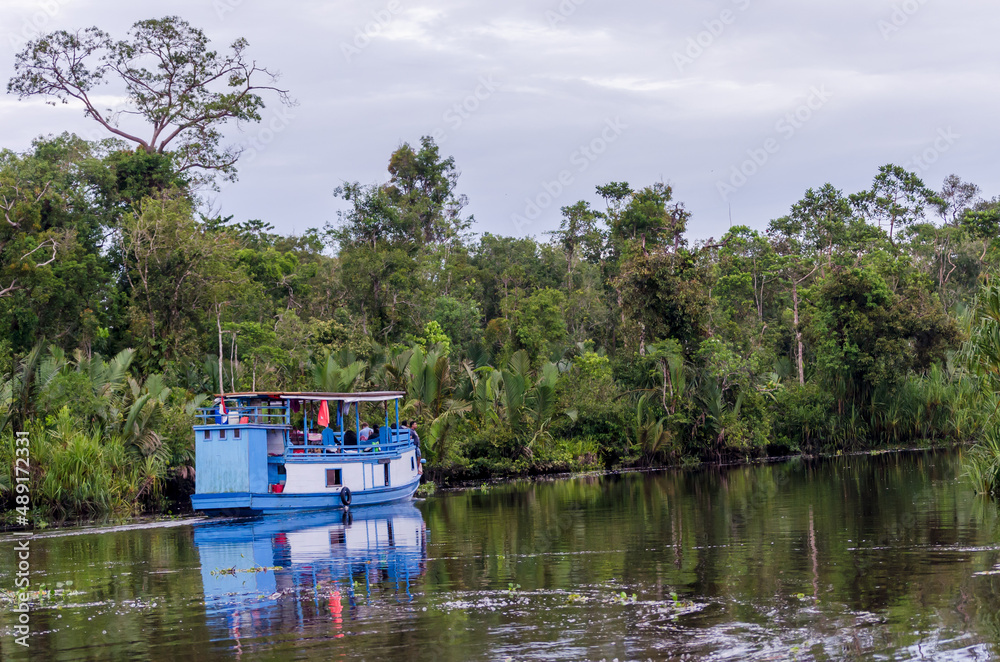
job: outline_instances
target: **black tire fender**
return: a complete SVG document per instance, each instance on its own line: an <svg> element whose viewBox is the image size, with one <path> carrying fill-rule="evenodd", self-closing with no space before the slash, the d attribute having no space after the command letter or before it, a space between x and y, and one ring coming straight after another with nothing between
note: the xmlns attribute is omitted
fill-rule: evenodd
<svg viewBox="0 0 1000 662"><path fill-rule="evenodd" d="M352 501L352 495L350 489L344 485L340 491L340 500L344 506L349 506Z"/></svg>

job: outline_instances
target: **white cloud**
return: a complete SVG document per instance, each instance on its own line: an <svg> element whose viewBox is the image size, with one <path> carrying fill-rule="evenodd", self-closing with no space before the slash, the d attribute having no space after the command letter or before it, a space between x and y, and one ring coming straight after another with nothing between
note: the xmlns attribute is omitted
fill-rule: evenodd
<svg viewBox="0 0 1000 662"><path fill-rule="evenodd" d="M942 127L951 126L964 137L922 176L934 187L951 171L980 184L991 195L1000 170L993 157L1000 145L993 125L997 96L1000 6L981 0L927 3L886 39L877 24L893 13L893 3L864 0L706 0L692 4L629 0L618 3L583 2L554 26L545 12L558 10L560 2L397 1L399 9L349 62L339 48L387 11L389 0L291 0L282 4L229 0L224 14L203 0L153 0L140 4L105 0L61 4L49 27L66 29L96 25L120 35L133 20L176 13L204 29L220 48L237 36L246 36L258 61L283 72L282 82L300 102L286 128L241 169L241 180L218 198L224 214L268 220L280 228L301 230L334 218L337 204L330 191L343 180L384 181L389 153L403 141L415 142L443 125L446 111L469 95L480 76L491 75L503 85L448 134L442 151L455 155L480 231L513 233L509 217L610 117L622 117L629 130L571 185L531 229L540 233L558 225L558 207L592 195L594 186L613 178L641 185L665 178L694 213L693 232L699 236L718 235L728 227L730 201L735 221L759 227L786 210L808 188L828 181L849 190L867 185L881 163L906 161ZM718 178L775 131L775 124L807 99L811 87L826 85L834 95L729 202L715 191ZM36 135L91 128L78 107L49 107L0 96L0 146L24 150ZM673 57L727 9L736 16L682 72ZM39 4L18 0L0 5L0 34L20 29ZM13 51L0 56L0 76L12 73ZM250 127L236 138L256 135Z"/></svg>

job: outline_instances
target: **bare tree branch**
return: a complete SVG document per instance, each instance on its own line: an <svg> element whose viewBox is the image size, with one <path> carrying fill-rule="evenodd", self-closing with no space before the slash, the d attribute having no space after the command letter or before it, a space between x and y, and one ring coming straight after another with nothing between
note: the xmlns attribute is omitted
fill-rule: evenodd
<svg viewBox="0 0 1000 662"><path fill-rule="evenodd" d="M47 261L40 263L36 263L35 267L38 268L46 266L54 262L56 259L58 251L58 244L53 237L42 242L34 249L24 255L20 258L21 262L36 252L46 247L47 246L52 248L52 257Z"/></svg>

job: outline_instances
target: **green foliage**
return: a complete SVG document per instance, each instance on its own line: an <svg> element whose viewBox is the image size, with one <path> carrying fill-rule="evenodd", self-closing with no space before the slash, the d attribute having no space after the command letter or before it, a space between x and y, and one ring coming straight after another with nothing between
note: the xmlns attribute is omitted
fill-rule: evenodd
<svg viewBox="0 0 1000 662"><path fill-rule="evenodd" d="M431 496L435 493L437 488L436 484L432 481L428 481L421 484L418 488L416 492L416 496L422 498L427 498Z"/></svg>
<svg viewBox="0 0 1000 662"><path fill-rule="evenodd" d="M591 351L587 351L573 359L573 364L585 378L593 380L605 380L611 377L612 373L609 357Z"/></svg>
<svg viewBox="0 0 1000 662"><path fill-rule="evenodd" d="M777 266L777 258L774 247L763 234L746 226L736 226L731 228L722 239L722 246L719 251L719 264L722 274L719 278L719 286L738 291L743 288L744 297L756 300L769 278L774 278L773 272ZM726 286L728 280L733 280L733 285Z"/></svg>
<svg viewBox="0 0 1000 662"><path fill-rule="evenodd" d="M565 295L557 290L547 288L538 291L527 297L518 308L515 320L515 333L519 346L525 350L530 358L546 356L565 341L567 333L563 312L565 305Z"/></svg>
<svg viewBox="0 0 1000 662"><path fill-rule="evenodd" d="M967 476L978 493L1000 495L1000 403L1000 350L1000 284L988 283L982 289L976 301L974 322L971 337L963 348L962 357L964 363L976 378L980 380L977 396L984 410L983 432L976 445L969 454L966 466Z"/></svg>
<svg viewBox="0 0 1000 662"><path fill-rule="evenodd" d="M1000 439L995 426L989 429L965 457L965 476L975 491L979 494L990 496L1000 496Z"/></svg>
<svg viewBox="0 0 1000 662"><path fill-rule="evenodd" d="M883 277L871 270L849 269L835 272L821 285L807 334L812 340L819 370L831 380L843 384L843 395L867 399L876 388L895 385L912 370L926 370L932 363L942 361L946 350L956 345L959 338L957 326L944 312L935 297L914 286L908 286L897 292L892 291Z"/></svg>
<svg viewBox="0 0 1000 662"><path fill-rule="evenodd" d="M705 329L710 302L707 290L701 284L706 275L702 272L696 255L683 250L678 253L665 252L643 253L634 256L621 265L621 271L614 284L621 294L622 308L628 319L638 327L638 337L629 340L640 347L644 338L675 338L687 347L699 340Z"/></svg>
<svg viewBox="0 0 1000 662"><path fill-rule="evenodd" d="M0 210L4 222L0 224L0 325L14 352L24 353L41 338L71 335L86 343L92 340L98 327L106 325L108 314L115 312L115 295L111 286L113 278L108 257L100 253L105 224L113 222L113 215L95 204L90 191L90 176L82 168L93 161L96 148L74 136L64 136L36 141L31 152L20 155L0 149Z"/></svg>
<svg viewBox="0 0 1000 662"><path fill-rule="evenodd" d="M444 464L451 460L451 448L448 444L451 427L471 409L471 405L456 393L457 377L447 354L439 349L425 353L415 346L412 351L401 355L404 359L408 357L404 373L408 398L404 406L405 412L415 412L426 425L422 438L430 458Z"/></svg>
<svg viewBox="0 0 1000 662"><path fill-rule="evenodd" d="M574 360L574 368L560 376L557 385L557 411L565 412L553 420L550 431L554 439L567 439L587 441L597 441L596 448L579 453L574 458L592 453L594 460L600 459L607 467L625 462L631 455L633 439L631 434L632 414L631 401L621 396L621 388L612 375L608 359L592 353L586 353Z"/></svg>
<svg viewBox="0 0 1000 662"><path fill-rule="evenodd" d="M432 320L425 325L423 335L412 339L413 342L421 347L421 349L436 348L444 355L448 355L451 350L451 342L448 335L444 331L441 326L436 320Z"/></svg>
<svg viewBox="0 0 1000 662"><path fill-rule="evenodd" d="M681 236L685 230L689 215L680 204L670 205L672 198L672 188L661 183L657 183L637 191L631 191L627 197L627 201L620 213L611 215L610 227L613 239L626 246L632 246L636 244L643 249L659 245L664 242L672 242L676 251ZM609 191L616 196L621 195L624 191L620 189Z"/></svg>
<svg viewBox="0 0 1000 662"><path fill-rule="evenodd" d="M944 203L934 191L926 187L917 175L893 164L888 164L880 168L871 189L851 196L851 202L863 217L880 228L887 225L889 241L893 241L895 230L913 223L923 217L925 210L929 207L940 207Z"/></svg>
<svg viewBox="0 0 1000 662"><path fill-rule="evenodd" d="M71 358L55 345L43 353L39 345L22 364L18 376L0 384L0 391L8 408L30 388L26 414L18 412L8 418L14 424L5 428L10 455L0 458L0 480L7 481L13 465L13 430L29 430L32 447L32 480L37 480L43 506L56 517L136 514L146 508L161 508L160 499L168 481L193 477L193 406L202 400L175 399L160 375L150 375L141 384L128 375L135 352L127 348L107 362L98 355L88 357L78 351Z"/></svg>
<svg viewBox="0 0 1000 662"><path fill-rule="evenodd" d="M1000 311L1000 294L985 290L973 315L964 311L997 258L995 201L980 200L976 187L950 177L939 196L896 166L881 169L871 190L848 196L830 184L810 190L765 230L735 225L720 240L687 241L688 213L668 185L613 182L596 188L607 208L597 210L584 200L568 205L549 243L531 237L469 236L457 164L429 138L398 148L388 159L388 180L367 185L347 183L335 192L345 206L332 226L283 237L266 220L199 216L183 154L61 136L37 141L25 154L0 153L0 393L1 434L33 426L46 442L37 467L39 485L48 480L52 513L79 514L157 508L169 494L184 499L194 473L191 404L218 390L405 391L402 415L416 420L429 473L439 478L751 458L777 454L944 443L990 434L995 416L982 392L1000 391ZM92 461L117 495L104 502L79 470ZM153 37L173 24L180 39L198 39L186 26L168 21L136 27ZM980 486L990 474L988 443L974 453ZM965 336L972 335L960 368L953 353ZM101 36L89 31L78 39L104 49ZM0 490L12 483L0 470ZM937 209L942 223L927 219Z"/></svg>
<svg viewBox="0 0 1000 662"><path fill-rule="evenodd" d="M466 353L471 350L472 346L481 342L483 333L482 326L482 314L478 304L472 299L460 299L447 295L443 295L436 298L433 303L433 322L439 326L440 333L461 352Z"/></svg>
<svg viewBox="0 0 1000 662"><path fill-rule="evenodd" d="M804 386L792 385L778 392L774 409L774 423L771 444L779 454L801 451L816 451L827 441L831 416L835 406L833 394L816 383L810 383ZM847 438L854 441L867 438L867 432L864 422L859 420L856 408L852 408L851 413L844 420L847 430Z"/></svg>
<svg viewBox="0 0 1000 662"><path fill-rule="evenodd" d="M175 167L172 153L149 153L140 146L133 150L123 149L114 149L101 163L101 172L104 176L97 179L99 192L103 199L102 203L111 209L119 209L125 212L135 210L144 198L161 197L165 192L175 189L187 189L188 181Z"/></svg>
<svg viewBox="0 0 1000 662"><path fill-rule="evenodd" d="M647 395L643 395L639 400L636 406L634 429L636 447L643 455L649 464L656 458L670 454L674 435L668 426L666 417L661 417L657 419L650 409Z"/></svg>
<svg viewBox="0 0 1000 662"><path fill-rule="evenodd" d="M126 264L125 276L131 292L129 315L133 337L143 339L143 357L151 369L159 370L172 355L189 352L190 345L196 343L198 331L208 331L211 311L221 314L222 302L235 300L238 287L247 295L246 279L235 261L232 238L211 231L193 218L191 202L177 192L160 199L144 199L136 212L127 214L122 221L121 248Z"/></svg>
<svg viewBox="0 0 1000 662"><path fill-rule="evenodd" d="M316 390L337 393L349 393L354 391L356 386L367 367L366 363L355 359L354 355L348 351L343 351L336 355L332 354L326 357L325 361L316 364L313 368L313 384Z"/></svg>

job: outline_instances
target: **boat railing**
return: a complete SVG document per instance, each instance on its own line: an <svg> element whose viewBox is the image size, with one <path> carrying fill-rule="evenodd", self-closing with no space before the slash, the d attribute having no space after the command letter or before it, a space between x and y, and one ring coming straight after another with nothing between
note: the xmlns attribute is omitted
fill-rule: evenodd
<svg viewBox="0 0 1000 662"><path fill-rule="evenodd" d="M287 421L287 407L271 406L233 406L227 410L228 425L252 424L265 425L285 425ZM195 414L201 425L218 425L223 416L214 408L198 408Z"/></svg>
<svg viewBox="0 0 1000 662"><path fill-rule="evenodd" d="M414 447L414 443L408 431L392 429L389 434L366 440L360 440L355 444L344 444L344 433L336 432L326 435L326 441L320 435L310 436L309 440L291 438L286 441L285 446L284 459L293 462L327 461L334 457L364 456L366 458L387 457L396 457L401 453Z"/></svg>
<svg viewBox="0 0 1000 662"><path fill-rule="evenodd" d="M394 457L414 447L414 440L409 429L403 428L383 427L376 437L366 440L357 440L353 443L345 443L346 432L328 429L323 432L311 430L307 431L290 426L287 407L273 405L259 406L232 405L227 409L226 422L221 424L222 416L215 407L204 407L195 411L199 426L224 425L230 427L248 425L257 425L282 428L282 445L277 447L276 451L269 451L270 462L285 460L295 462L328 461L334 456L345 457L362 456L367 459Z"/></svg>

